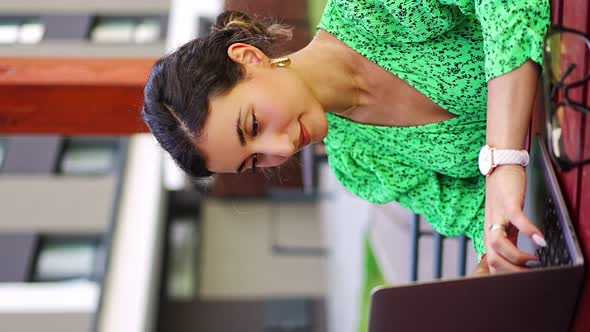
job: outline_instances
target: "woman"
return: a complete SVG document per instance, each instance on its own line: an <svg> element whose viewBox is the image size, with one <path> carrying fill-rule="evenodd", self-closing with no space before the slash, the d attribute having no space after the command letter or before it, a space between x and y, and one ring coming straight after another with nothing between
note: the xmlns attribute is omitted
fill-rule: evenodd
<svg viewBox="0 0 590 332"><path fill-rule="evenodd" d="M322 141L326 144L329 162L337 177L351 192L375 204L395 201L423 216L441 233L448 236L467 233L479 254L488 253L482 261L493 272L524 270L526 261L537 259L515 248L515 236L518 230L544 246L543 234L522 213L525 186L524 162L498 166L487 178L478 173L478 154L484 145L500 150L519 150L523 148L531 114L541 54L542 38L549 20L548 5L545 0L512 1L502 0L409 1L399 0L331 0L327 5L316 36L304 49L282 58L272 58L274 43L289 34L283 27L253 21L244 14L229 12L222 14L208 36L192 41L155 63L146 85L143 118L162 146L189 175L200 177L220 172L238 172L279 165L306 145Z"/></svg>

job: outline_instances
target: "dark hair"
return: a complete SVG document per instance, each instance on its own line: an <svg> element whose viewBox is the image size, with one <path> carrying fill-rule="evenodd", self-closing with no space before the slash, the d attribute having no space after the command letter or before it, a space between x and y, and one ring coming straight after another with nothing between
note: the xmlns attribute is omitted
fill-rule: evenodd
<svg viewBox="0 0 590 332"><path fill-rule="evenodd" d="M234 11L226 11L219 15L208 36L192 40L175 51L161 58L154 64L144 89L144 103L141 116L159 143L171 156L184 172L193 177L198 178L213 175L206 167L203 153L199 151L194 143L198 141L209 112L209 97L215 94L225 93L243 78L243 71L241 65L231 60L227 54L228 47L235 43L240 42L255 46L269 56L273 56L275 42L291 38L291 30L282 25L269 22L255 21L245 14Z"/></svg>

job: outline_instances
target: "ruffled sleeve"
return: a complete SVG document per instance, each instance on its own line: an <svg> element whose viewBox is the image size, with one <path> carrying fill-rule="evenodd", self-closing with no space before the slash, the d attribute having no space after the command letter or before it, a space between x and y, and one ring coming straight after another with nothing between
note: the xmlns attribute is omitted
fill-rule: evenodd
<svg viewBox="0 0 590 332"><path fill-rule="evenodd" d="M548 0L476 0L473 5L474 12L481 25L484 42L486 81L511 71L523 64L526 60L530 59L540 64L542 63L542 41L550 21L549 5Z"/></svg>
<svg viewBox="0 0 590 332"><path fill-rule="evenodd" d="M480 25L483 36L485 59L485 67L486 81L515 69L530 58L541 65L542 57L542 41L550 21L550 9L548 0L460 0L450 1L432 0L416 1L394 0L383 0L379 1L386 9L401 31L396 35L396 39L402 41L419 42L431 40L451 30L464 20L466 16L475 16Z"/></svg>

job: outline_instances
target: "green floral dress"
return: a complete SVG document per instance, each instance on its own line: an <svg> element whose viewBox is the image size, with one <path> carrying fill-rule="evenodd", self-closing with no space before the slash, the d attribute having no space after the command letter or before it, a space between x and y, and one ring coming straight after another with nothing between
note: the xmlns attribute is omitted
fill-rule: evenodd
<svg viewBox="0 0 590 332"><path fill-rule="evenodd" d="M329 0L318 28L326 30L354 50L408 83L457 117L439 123L406 127L389 127L360 124L328 113L329 129L325 141L329 162L339 181L354 194L372 203L385 203L394 201L423 216L439 232L447 236L465 234L471 238L478 254L485 252L483 233L485 178L478 173L477 158L480 147L485 144L487 81L517 68L529 58L540 64L542 53L542 39L549 22L549 5L547 0Z"/></svg>

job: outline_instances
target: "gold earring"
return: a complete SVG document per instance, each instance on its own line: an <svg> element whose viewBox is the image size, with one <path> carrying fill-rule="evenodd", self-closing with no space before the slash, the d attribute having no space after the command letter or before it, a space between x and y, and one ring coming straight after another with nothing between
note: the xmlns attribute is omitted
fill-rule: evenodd
<svg viewBox="0 0 590 332"><path fill-rule="evenodd" d="M279 57L281 58L277 58L271 59L270 63L272 67L273 66L283 68L288 67L291 62L290 58L286 57Z"/></svg>

